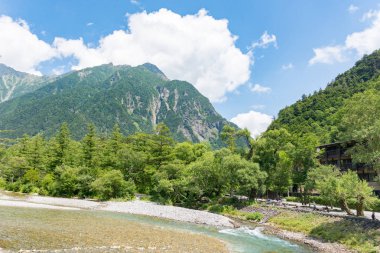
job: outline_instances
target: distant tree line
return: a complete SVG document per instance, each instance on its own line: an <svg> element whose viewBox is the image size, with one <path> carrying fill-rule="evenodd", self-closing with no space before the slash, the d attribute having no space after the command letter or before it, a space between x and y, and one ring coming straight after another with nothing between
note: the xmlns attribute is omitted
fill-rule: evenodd
<svg viewBox="0 0 380 253"><path fill-rule="evenodd" d="M81 141L72 140L68 126L65 122L54 137L46 140L41 134L31 137L26 135L13 145L2 144L0 150L0 187L13 191L54 196L89 198L97 198L103 200L114 198L131 199L136 192L150 195L154 201L189 207L197 208L206 203L214 203L227 196L245 195L252 199L260 196L281 197L287 194L294 185L303 186L305 199L316 189L332 204L338 204L346 211L348 199L357 199L359 214L371 203L372 191L366 182L360 180L355 173L340 174L332 168L318 165L316 148L319 139L313 134L295 135L282 128L267 131L255 140L246 129L240 130L225 125L221 135L226 147L218 150L212 150L208 142L196 143L174 141L168 127L163 124L157 124L154 134L140 133L124 136L116 124L109 137L98 136L94 125L89 124L87 133ZM244 146L238 144L245 142Z"/></svg>

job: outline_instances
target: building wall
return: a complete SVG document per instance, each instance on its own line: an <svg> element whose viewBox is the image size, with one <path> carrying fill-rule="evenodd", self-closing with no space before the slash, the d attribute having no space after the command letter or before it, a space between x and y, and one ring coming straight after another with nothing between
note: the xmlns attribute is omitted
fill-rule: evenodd
<svg viewBox="0 0 380 253"><path fill-rule="evenodd" d="M318 148L325 151L319 158L321 164L328 164L336 166L340 171L344 171L353 170L357 172L359 177L364 180L368 181L370 186L374 187L377 194L380 194L380 184L374 181L377 174L375 170L371 166L364 164L357 163L353 163L351 156L347 152L348 149L352 147L355 144L353 143L343 145L339 143L331 144L321 146Z"/></svg>

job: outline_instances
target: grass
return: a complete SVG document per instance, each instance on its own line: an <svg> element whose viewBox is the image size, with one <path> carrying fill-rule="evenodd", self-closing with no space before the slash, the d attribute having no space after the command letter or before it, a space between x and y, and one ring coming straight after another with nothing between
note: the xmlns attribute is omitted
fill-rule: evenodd
<svg viewBox="0 0 380 253"><path fill-rule="evenodd" d="M243 220L257 221L261 221L263 219L263 215L261 213L257 212L246 212L238 210L232 206L216 204L217 205L212 205L208 207L208 211L215 213L222 214L231 217Z"/></svg>
<svg viewBox="0 0 380 253"><path fill-rule="evenodd" d="M376 225L370 226L362 222L357 222L340 218L330 217L320 215L311 213L302 213L285 211L270 219L271 223L282 229L296 232L300 232L318 239L330 242L337 242L357 251L365 253L371 253L380 252L380 226Z"/></svg>
<svg viewBox="0 0 380 253"><path fill-rule="evenodd" d="M206 236L167 229L163 229L159 227L127 220L121 215L109 216L101 212L87 211L48 210L42 209L7 207L0 207L0 248L12 250L29 249L41 249L45 250L60 249L68 249L76 247L85 248L107 246L105 247L117 246L128 247L129 252L140 252L141 248L148 252L150 248L157 252L228 252L223 242Z"/></svg>

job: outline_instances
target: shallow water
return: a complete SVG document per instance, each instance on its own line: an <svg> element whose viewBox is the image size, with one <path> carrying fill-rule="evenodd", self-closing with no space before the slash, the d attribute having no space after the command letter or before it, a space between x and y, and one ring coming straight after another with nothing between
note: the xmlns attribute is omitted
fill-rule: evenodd
<svg viewBox="0 0 380 253"><path fill-rule="evenodd" d="M245 227L234 229L219 229L212 227L168 220L161 219L145 216L107 212L97 212L97 215L129 220L145 224L153 225L158 227L177 230L194 233L202 234L219 239L227 243L231 251L235 253L309 253L314 252L312 249L272 236L261 233L263 228L259 227L252 229Z"/></svg>

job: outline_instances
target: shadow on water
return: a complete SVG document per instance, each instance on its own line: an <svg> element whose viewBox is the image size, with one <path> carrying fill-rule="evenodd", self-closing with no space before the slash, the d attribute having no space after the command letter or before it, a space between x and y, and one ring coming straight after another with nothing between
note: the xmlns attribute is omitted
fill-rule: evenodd
<svg viewBox="0 0 380 253"><path fill-rule="evenodd" d="M309 253L314 252L312 249L272 236L262 233L263 228L259 227L253 228L243 227L235 229L220 229L212 227L168 220L145 216L107 212L97 212L97 215L123 219L156 226L163 228L178 230L188 232L201 234L216 238L226 242L232 252L239 253Z"/></svg>

